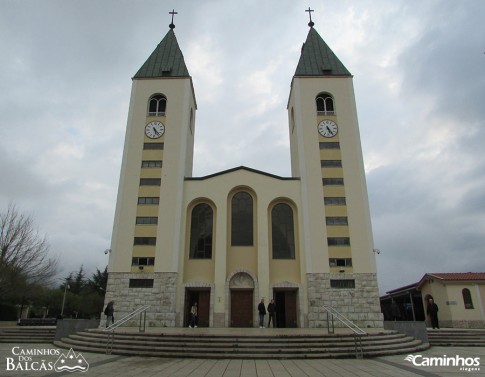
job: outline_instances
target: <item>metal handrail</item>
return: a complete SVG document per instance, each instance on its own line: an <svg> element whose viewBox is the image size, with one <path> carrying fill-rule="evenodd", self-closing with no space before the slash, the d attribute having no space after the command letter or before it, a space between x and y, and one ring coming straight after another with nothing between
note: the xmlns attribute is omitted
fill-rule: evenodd
<svg viewBox="0 0 485 377"><path fill-rule="evenodd" d="M139 331L144 332L145 331L146 317L146 312L150 305L146 305L141 307L140 307L135 310L112 324L108 327L103 330L103 331L108 333L108 337L106 347L106 354L111 354L114 341L114 330L134 317L138 314L140 314L140 318Z"/></svg>
<svg viewBox="0 0 485 377"><path fill-rule="evenodd" d="M353 331L354 335L354 341L356 358L362 358L363 356L362 335L369 335L354 323L334 308L330 306L322 305L323 309L327 312L327 329L329 334L332 333L332 335L335 331L334 324L334 317L337 319L347 327ZM331 317L332 328L332 332L330 330L330 326L329 313Z"/></svg>

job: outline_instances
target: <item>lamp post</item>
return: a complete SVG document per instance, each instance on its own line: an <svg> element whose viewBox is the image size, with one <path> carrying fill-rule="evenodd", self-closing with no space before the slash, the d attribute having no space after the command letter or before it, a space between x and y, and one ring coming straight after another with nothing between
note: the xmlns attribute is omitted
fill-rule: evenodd
<svg viewBox="0 0 485 377"><path fill-rule="evenodd" d="M67 280L66 278L65 287L63 299L61 311L61 317L63 317L64 308L65 304L66 295L67 291L67 289L70 289L70 287L68 283L67 284Z"/></svg>

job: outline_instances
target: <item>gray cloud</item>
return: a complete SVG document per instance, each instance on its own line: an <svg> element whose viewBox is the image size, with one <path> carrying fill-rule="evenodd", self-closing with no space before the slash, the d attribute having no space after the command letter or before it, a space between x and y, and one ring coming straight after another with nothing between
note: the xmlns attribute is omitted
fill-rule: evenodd
<svg viewBox="0 0 485 377"><path fill-rule="evenodd" d="M83 264L89 269L103 268L107 260L102 250L109 248L130 92L131 78L167 32L170 19L167 12L176 6L175 31L193 79L198 104L194 175L206 175L241 164L279 175L290 175L290 164L286 105L291 81L307 31L305 6L289 0L264 2L250 1L235 3L216 0L196 3L185 0L169 5L154 1L135 2L46 0L39 6L36 1L0 2L0 81L3 85L0 94L0 209L12 201L35 215L41 232L46 232L67 273ZM471 0L464 4L448 0L419 3L400 1L344 1L318 8L313 15L317 30L353 74L376 247L383 251L377 257L380 292L419 280L425 272L485 271L483 259L485 240L485 160L483 156L485 79L485 28L482 18L485 6L481 0Z"/></svg>

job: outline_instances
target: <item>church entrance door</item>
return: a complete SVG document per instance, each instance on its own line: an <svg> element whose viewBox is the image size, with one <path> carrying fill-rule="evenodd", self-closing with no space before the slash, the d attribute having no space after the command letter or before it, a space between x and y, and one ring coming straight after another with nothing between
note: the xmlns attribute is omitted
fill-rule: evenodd
<svg viewBox="0 0 485 377"><path fill-rule="evenodd" d="M198 327L209 327L210 309L210 289L204 288L186 288L185 303L185 326L189 325L191 318L191 308L194 303L197 303L198 309Z"/></svg>
<svg viewBox="0 0 485 377"><path fill-rule="evenodd" d="M277 327L282 328L297 328L297 289L287 290L274 289L274 296L276 307L276 321Z"/></svg>
<svg viewBox="0 0 485 377"><path fill-rule="evenodd" d="M231 316L230 323L231 327L253 327L253 289L231 289Z"/></svg>

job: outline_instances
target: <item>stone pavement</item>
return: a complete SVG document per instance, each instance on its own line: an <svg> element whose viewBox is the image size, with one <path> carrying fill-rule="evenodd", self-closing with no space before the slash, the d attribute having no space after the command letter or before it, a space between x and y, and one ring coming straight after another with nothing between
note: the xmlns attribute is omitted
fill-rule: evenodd
<svg viewBox="0 0 485 377"><path fill-rule="evenodd" d="M12 344L2 343L0 347L0 376L45 377L75 376L132 377L145 377L158 376L183 377L187 376L196 377L225 377L244 376L253 377L324 376L335 377L362 376L366 377L385 376L393 377L416 376L462 376L485 375L485 347L434 347L414 355L423 355L416 359L419 365L429 357L441 358L445 355L454 359L458 356L469 362L474 361L466 358L480 358L479 370L473 365L470 371L461 371L459 366L415 366L411 362L404 360L407 355L388 356L369 359L332 359L310 360L219 360L197 359L175 359L136 357L130 357L82 352L82 355L89 365L89 369L85 373L77 372L57 372L51 368L58 359L57 348L50 344ZM27 355L40 352L48 353L43 356ZM39 369L43 364L46 370L32 370L32 368ZM60 353L67 353L67 350L59 350Z"/></svg>

